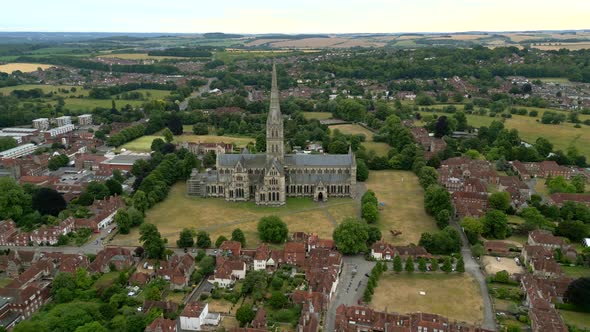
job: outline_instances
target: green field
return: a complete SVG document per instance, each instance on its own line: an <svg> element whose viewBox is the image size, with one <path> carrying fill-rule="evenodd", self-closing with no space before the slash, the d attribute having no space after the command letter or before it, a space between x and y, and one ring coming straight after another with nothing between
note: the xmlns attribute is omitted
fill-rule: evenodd
<svg viewBox="0 0 590 332"><path fill-rule="evenodd" d="M328 128L332 131L337 130L344 134L349 135L357 135L361 134L365 136L366 140L361 144L368 150L374 150L378 155L383 156L387 156L390 149L389 145L387 143L379 142L373 142L374 133L366 128L357 124L343 124L339 125L332 125Z"/></svg>
<svg viewBox="0 0 590 332"><path fill-rule="evenodd" d="M246 236L249 248L255 247L259 241L256 228L258 220L263 216L277 215L287 223L290 232L298 231L311 232L317 234L323 238L330 238L335 225L330 218L332 209L347 211L346 215L331 215L337 222L341 222L344 218L358 213L356 201L348 198L330 198L327 203L319 205L310 198L288 198L286 205L282 207L264 207L256 206L254 202L245 202L229 203L220 198L204 198L190 197L186 195L186 185L183 181L173 185L167 198L162 202L151 208L147 213L145 222L156 224L163 237L167 237L169 246L174 246L180 231L184 228L192 228L196 230L204 230L210 233L213 242L220 234L229 238L233 229L238 228L242 229ZM112 243L123 245L136 245L138 240L138 229L134 228L129 235L117 235Z"/></svg>
<svg viewBox="0 0 590 332"><path fill-rule="evenodd" d="M481 323L483 319L483 301L476 281L466 273L460 274L426 273L415 272L411 273L401 273L385 272L378 282L370 306L380 311L388 310L402 313L425 312L442 315L451 319L473 323ZM427 295L419 295L421 291Z"/></svg>
<svg viewBox="0 0 590 332"><path fill-rule="evenodd" d="M581 266L562 266L561 268L566 275L573 278L588 277L590 277L590 268Z"/></svg>
<svg viewBox="0 0 590 332"><path fill-rule="evenodd" d="M322 120L330 119L332 118L332 114L329 112L302 112L303 116L307 119L309 120L313 119Z"/></svg>
<svg viewBox="0 0 590 332"><path fill-rule="evenodd" d="M185 134L183 135L175 136L173 143L184 142L191 142L214 143L218 142L229 143L234 143L239 148L245 147L248 143L255 142L255 139L250 137L223 136L207 135L201 135ZM159 138L164 139L164 137L159 135L147 135L138 138L121 146L121 148L134 151L143 152L147 152L151 151L151 145L154 139Z"/></svg>
<svg viewBox="0 0 590 332"><path fill-rule="evenodd" d="M162 99L170 95L170 91L166 90L146 89L136 89L138 90L128 91L131 92L139 92L143 94L146 100L157 99ZM121 94L117 95L116 94L113 98L120 97Z"/></svg>
<svg viewBox="0 0 590 332"><path fill-rule="evenodd" d="M10 94L13 90L23 90L42 89L44 93L48 93L53 92L60 96L66 98L72 96L78 97L79 96L88 96L88 90L86 90L81 86L55 85L31 84L27 84L25 85L21 85L8 87L4 87L0 88L0 93L6 95ZM69 90L73 87L76 87L76 92L63 93L58 91L58 89L65 89Z"/></svg>
<svg viewBox="0 0 590 332"><path fill-rule="evenodd" d="M111 109L112 105L112 101L109 99L100 99L78 98L65 98L65 107L73 111L82 111L87 112L92 110L98 107L107 108ZM117 108L121 108L128 104L134 107L138 107L143 105L144 101L138 100L115 100Z"/></svg>

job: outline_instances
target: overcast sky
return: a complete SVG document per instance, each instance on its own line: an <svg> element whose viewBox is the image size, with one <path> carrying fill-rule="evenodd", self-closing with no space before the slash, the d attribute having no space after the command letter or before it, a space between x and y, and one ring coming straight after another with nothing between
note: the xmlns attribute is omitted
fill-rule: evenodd
<svg viewBox="0 0 590 332"><path fill-rule="evenodd" d="M590 0L379 0L299 0L295 1L267 0L140 0L3 0L1 6L0 31L37 31L126 32L170 32L283 33L424 32L495 31L520 30L590 29Z"/></svg>

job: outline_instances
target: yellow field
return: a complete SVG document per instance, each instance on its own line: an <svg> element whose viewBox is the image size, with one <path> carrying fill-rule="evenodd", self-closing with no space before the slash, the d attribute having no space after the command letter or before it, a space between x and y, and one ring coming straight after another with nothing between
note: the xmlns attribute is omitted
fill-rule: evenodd
<svg viewBox="0 0 590 332"><path fill-rule="evenodd" d="M418 182L418 178L411 172L407 171L371 171L366 186L375 192L379 202L383 202L384 206L381 210L378 225L382 232L384 241L398 245L404 245L412 243L417 244L423 232L434 232L438 229L435 222L432 217L426 214L423 205L423 200L424 192ZM395 238L390 234L390 230L399 230L403 233Z"/></svg>
<svg viewBox="0 0 590 332"><path fill-rule="evenodd" d="M101 54L97 57L108 58L115 58L127 60L153 60L174 59L183 59L183 57L167 56L151 56L146 53L123 53L119 54L113 53L108 53L104 54Z"/></svg>
<svg viewBox="0 0 590 332"><path fill-rule="evenodd" d="M190 228L208 231L213 242L218 236L223 235L229 238L235 227L243 230L247 239L248 247L255 247L259 242L257 231L257 223L261 217L271 215L279 215L288 225L290 232L299 231L315 233L325 238L331 238L332 232L335 226L331 218L339 222L345 217L358 215L356 200L341 198L330 198L326 204L315 203L309 198L296 198L288 199L286 206L277 208L256 206L254 202L236 203L229 203L220 198L198 198L186 196L186 183L180 182L172 187L166 200L158 204L149 210L145 221L156 225L163 237L168 238L168 246L174 246L180 231L184 228ZM114 244L125 245L138 245L138 229L134 228L130 235L117 235L113 241ZM336 210L347 211L350 215L339 214L332 217L330 212Z"/></svg>
<svg viewBox="0 0 590 332"><path fill-rule="evenodd" d="M309 120L313 119L322 120L330 119L332 118L332 114L329 112L303 112L304 119L305 118Z"/></svg>
<svg viewBox="0 0 590 332"><path fill-rule="evenodd" d="M566 49L573 50L590 49L590 42L561 43L562 42L558 43L543 43L539 44L531 45L532 48L535 48L543 50L553 50Z"/></svg>
<svg viewBox="0 0 590 332"><path fill-rule="evenodd" d="M380 279L374 293L370 307L380 311L393 311L402 313L421 312L433 313L445 316L452 320L457 320L477 324L483 322L483 303L477 283L467 274L420 273L420 272L396 274L392 272L386 272ZM427 295L419 295L422 290Z"/></svg>
<svg viewBox="0 0 590 332"><path fill-rule="evenodd" d="M11 73L14 71L20 70L22 72L32 72L37 71L39 67L40 68L44 70L48 68L53 67L53 65L42 64L30 63L7 63L9 64L0 65L0 72Z"/></svg>
<svg viewBox="0 0 590 332"><path fill-rule="evenodd" d="M362 134L366 136L366 141L372 141L373 139L374 133L369 130L357 124L344 124L340 125L333 125L329 126L330 131L339 130L342 134L353 135Z"/></svg>

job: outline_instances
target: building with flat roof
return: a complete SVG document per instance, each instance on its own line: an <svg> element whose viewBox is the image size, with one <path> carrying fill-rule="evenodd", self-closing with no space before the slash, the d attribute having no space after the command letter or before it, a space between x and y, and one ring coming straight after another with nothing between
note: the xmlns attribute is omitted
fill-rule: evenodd
<svg viewBox="0 0 590 332"><path fill-rule="evenodd" d="M20 145L20 146L0 152L0 158L13 158L11 159L17 158L31 154L37 149L37 146L33 144L29 143L29 144Z"/></svg>
<svg viewBox="0 0 590 332"><path fill-rule="evenodd" d="M55 119L56 121L57 126L59 127L67 125L72 124L71 116L62 116Z"/></svg>
<svg viewBox="0 0 590 332"><path fill-rule="evenodd" d="M111 170L118 169L124 171L130 171L135 161L142 159L147 160L151 158L150 153L136 153L124 152L124 153L116 155L110 158L106 155L104 156L110 159L100 162L99 168L103 170Z"/></svg>
<svg viewBox="0 0 590 332"><path fill-rule="evenodd" d="M48 130L50 125L49 120L48 118L40 118L32 120L32 123L33 127L41 131Z"/></svg>
<svg viewBox="0 0 590 332"><path fill-rule="evenodd" d="M67 124L62 126L48 130L45 132L46 136L53 137L67 133L73 131L75 128L75 126L71 124Z"/></svg>
<svg viewBox="0 0 590 332"><path fill-rule="evenodd" d="M92 123L92 116L93 115L89 114L78 115L78 125L81 126L91 125Z"/></svg>

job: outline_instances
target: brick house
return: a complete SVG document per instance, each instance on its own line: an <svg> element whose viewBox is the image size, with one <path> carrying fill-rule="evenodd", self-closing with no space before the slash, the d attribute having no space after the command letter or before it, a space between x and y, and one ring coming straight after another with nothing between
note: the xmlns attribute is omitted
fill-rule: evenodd
<svg viewBox="0 0 590 332"><path fill-rule="evenodd" d="M12 240L13 236L17 233L18 233L18 230L15 223L10 219L8 220L4 220L0 221L0 245L7 246L5 245L10 245L13 243Z"/></svg>
<svg viewBox="0 0 590 332"><path fill-rule="evenodd" d="M176 332L177 330L177 321L175 320L166 319L161 317L157 317L151 324L145 328L145 332Z"/></svg>
<svg viewBox="0 0 590 332"><path fill-rule="evenodd" d="M422 257L429 258L431 257L424 247L420 246L411 245L405 246L394 246L389 244L382 241L378 241L372 245L371 252L371 257L377 260L393 260L395 256L399 256L403 259L407 259L409 257L416 259Z"/></svg>
<svg viewBox="0 0 590 332"><path fill-rule="evenodd" d="M306 252L305 243L299 242L287 242L284 247L284 261L286 264L290 264L298 266L302 266L304 264L306 256Z"/></svg>
<svg viewBox="0 0 590 332"><path fill-rule="evenodd" d="M119 271L125 269L134 265L135 261L132 255L130 250L120 247L107 247L97 253L95 260L91 263L89 267L89 271L94 272L100 272L105 273L111 271L111 266Z"/></svg>
<svg viewBox="0 0 590 332"><path fill-rule="evenodd" d="M237 257L230 257L216 256L216 267L213 276L209 277L209 282L213 284L217 284L219 287L224 288L228 287L234 284L236 280L245 278L246 274L246 263L241 259Z"/></svg>
<svg viewBox="0 0 590 332"><path fill-rule="evenodd" d="M230 255L235 257L239 257L242 249L241 243L237 241L224 241L219 247L219 251L220 251L222 255Z"/></svg>
<svg viewBox="0 0 590 332"><path fill-rule="evenodd" d="M556 193L552 194L551 193L548 203L554 205L561 207L567 202L573 202L583 204L590 207L590 194L572 193Z"/></svg>
<svg viewBox="0 0 590 332"><path fill-rule="evenodd" d="M66 235L69 233L74 231L74 217L69 217L58 224L60 225L49 227L43 225L38 229L35 230L30 233L30 240L34 243L39 244L45 244L47 243L51 245L57 244L58 240L61 235Z"/></svg>
<svg viewBox="0 0 590 332"><path fill-rule="evenodd" d="M181 257L177 255L172 256L168 261L161 261L160 269L156 270L156 275L160 276L164 279L170 281L170 289L175 290L179 290L188 286L192 274L195 269L195 262L192 256L186 254Z"/></svg>

